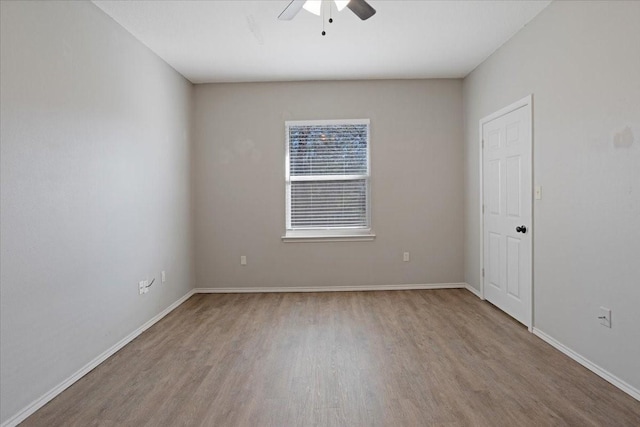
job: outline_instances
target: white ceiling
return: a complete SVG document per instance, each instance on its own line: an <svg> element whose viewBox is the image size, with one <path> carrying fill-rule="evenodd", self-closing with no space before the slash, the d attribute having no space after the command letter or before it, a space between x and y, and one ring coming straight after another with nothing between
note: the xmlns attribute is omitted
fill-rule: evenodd
<svg viewBox="0 0 640 427"><path fill-rule="evenodd" d="M360 21L348 8L339 13L333 8L334 24L324 24L328 35L322 36L322 19L302 9L293 21L279 21L277 17L290 0L130 1L94 0L95 4L193 83L216 82L433 78L464 77L547 6L551 1L476 1L368 0L378 13L366 21Z"/></svg>

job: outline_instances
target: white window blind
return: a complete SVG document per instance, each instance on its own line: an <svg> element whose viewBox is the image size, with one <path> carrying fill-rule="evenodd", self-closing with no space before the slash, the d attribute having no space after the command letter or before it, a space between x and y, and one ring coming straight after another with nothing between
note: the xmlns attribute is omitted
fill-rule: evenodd
<svg viewBox="0 0 640 427"><path fill-rule="evenodd" d="M287 231L300 230L353 230L370 228L369 209L369 120L286 122L287 149L286 168L287 218Z"/></svg>

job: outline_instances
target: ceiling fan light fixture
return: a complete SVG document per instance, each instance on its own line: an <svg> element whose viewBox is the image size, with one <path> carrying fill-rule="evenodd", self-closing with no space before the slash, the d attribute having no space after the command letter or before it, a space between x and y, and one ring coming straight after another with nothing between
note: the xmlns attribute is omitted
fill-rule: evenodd
<svg viewBox="0 0 640 427"><path fill-rule="evenodd" d="M341 11L349 4L350 0L334 0L335 3L338 11Z"/></svg>
<svg viewBox="0 0 640 427"><path fill-rule="evenodd" d="M306 10L318 16L320 16L321 12L322 0L308 0L304 3L303 8Z"/></svg>
<svg viewBox="0 0 640 427"><path fill-rule="evenodd" d="M285 8L278 17L279 20L289 21L293 19L302 8L318 16L323 14L322 4L331 5L331 0L290 0L289 4ZM367 0L333 0L339 12L347 7L359 18L364 21L376 14L376 10L372 6L368 4ZM332 21L331 14L332 6L328 8L329 20L330 24Z"/></svg>

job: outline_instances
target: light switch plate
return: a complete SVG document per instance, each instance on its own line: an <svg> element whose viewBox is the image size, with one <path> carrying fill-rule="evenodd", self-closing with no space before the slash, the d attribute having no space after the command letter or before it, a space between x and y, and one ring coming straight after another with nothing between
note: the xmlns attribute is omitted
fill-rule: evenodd
<svg viewBox="0 0 640 427"><path fill-rule="evenodd" d="M536 201L537 200L540 200L542 197L541 190L541 186L535 186L534 192Z"/></svg>

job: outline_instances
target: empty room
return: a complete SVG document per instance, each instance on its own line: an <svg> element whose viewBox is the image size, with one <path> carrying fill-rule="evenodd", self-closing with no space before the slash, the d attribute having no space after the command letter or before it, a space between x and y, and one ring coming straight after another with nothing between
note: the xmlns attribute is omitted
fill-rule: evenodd
<svg viewBox="0 0 640 427"><path fill-rule="evenodd" d="M640 426L640 1L176 0L0 1L0 426Z"/></svg>

